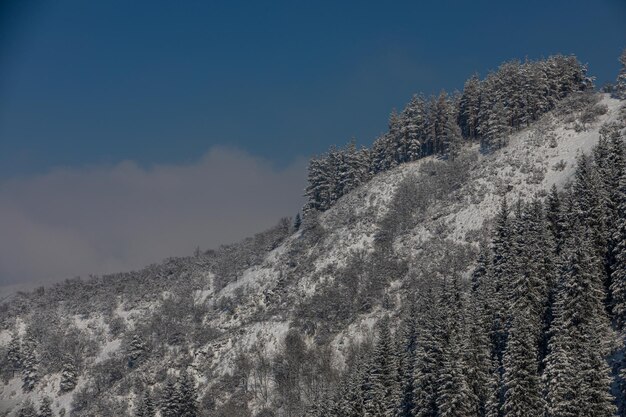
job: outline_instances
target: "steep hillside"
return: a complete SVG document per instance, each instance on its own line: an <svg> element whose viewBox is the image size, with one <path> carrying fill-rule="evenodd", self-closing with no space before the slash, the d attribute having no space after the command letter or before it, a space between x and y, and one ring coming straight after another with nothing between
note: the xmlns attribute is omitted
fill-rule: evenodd
<svg viewBox="0 0 626 417"><path fill-rule="evenodd" d="M599 140L601 127L609 123L626 121L624 102L600 94L577 110L574 100L562 104L530 126L510 136L506 147L492 152L482 152L479 144L465 145L453 160L433 155L383 172L339 199L329 210L307 216L298 231L284 221L275 228L242 243L191 257L171 259L140 271L84 280L73 280L17 297L1 307L0 355L3 382L0 386L0 411L16 416L17 409L30 399L37 406L46 395L52 399L52 410L59 415L131 415L147 387L160 399L170 378L187 369L198 384L198 395L205 415L232 415L228 407L245 407L229 402L245 369L247 405L253 412L275 408L277 395L269 361L283 349L288 331L295 328L309 345L330 347L327 363L341 370L356 341L373 338L373 326L385 315L397 318L405 300L413 295L415 280L469 274L477 258L479 248L504 196L510 201L546 196L553 184L562 189L572 180L578 154L588 153ZM21 366L11 360L17 351L22 357Z"/></svg>

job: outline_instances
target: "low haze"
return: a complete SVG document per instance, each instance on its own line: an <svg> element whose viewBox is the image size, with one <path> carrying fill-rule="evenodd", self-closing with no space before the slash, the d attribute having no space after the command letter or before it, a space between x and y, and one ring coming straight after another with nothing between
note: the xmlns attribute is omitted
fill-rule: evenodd
<svg viewBox="0 0 626 417"><path fill-rule="evenodd" d="M237 240L274 225L281 216L293 216L299 210L304 182L304 160L277 170L269 162L232 149L214 148L196 162L185 165L157 165L148 169L138 167L135 163L127 161L111 166L98 166L87 168L59 168L47 174L26 179L9 180L0 184L0 228L3 232L0 241L0 284L14 284L20 282L43 282L93 273L97 274L135 269L170 256L191 255L197 246L206 249Z"/></svg>

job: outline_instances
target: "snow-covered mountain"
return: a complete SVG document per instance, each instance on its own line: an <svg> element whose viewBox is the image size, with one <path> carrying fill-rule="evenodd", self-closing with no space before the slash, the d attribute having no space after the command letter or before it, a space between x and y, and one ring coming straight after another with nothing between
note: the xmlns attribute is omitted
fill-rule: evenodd
<svg viewBox="0 0 626 417"><path fill-rule="evenodd" d="M276 403L275 382L263 362L282 352L289 329L295 329L309 346L328 346L331 366L341 369L356 342L374 338L374 326L382 316L398 317L404 301L412 292L411 282L422 277L444 277L459 271L469 276L482 242L504 196L509 200L543 198L554 184L561 189L572 181L578 154L589 153L599 140L601 127L611 122L626 122L625 102L600 94L588 105L599 109L595 120L581 121L580 111L560 107L509 137L508 146L492 152L482 152L478 144L466 144L454 160L433 155L375 175L372 179L339 199L328 211L305 217L298 231L286 220L266 232L238 244L190 257L170 259L139 271L67 282L18 296L2 306L0 340L1 367L0 412L13 416L28 399L38 406L45 397L51 398L51 408L55 415L132 415L140 402L146 386L159 398L171 377L186 369L197 384L198 399L206 415L236 415L227 410L248 408L253 414L272 409ZM33 387L26 387L24 370L10 363L16 340L21 340L21 351L31 354ZM245 370L246 404L229 404Z"/></svg>

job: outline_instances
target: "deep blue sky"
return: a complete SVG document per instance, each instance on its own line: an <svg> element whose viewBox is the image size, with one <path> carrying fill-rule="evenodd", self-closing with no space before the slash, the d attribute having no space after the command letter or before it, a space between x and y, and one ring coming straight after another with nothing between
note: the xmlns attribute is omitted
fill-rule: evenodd
<svg viewBox="0 0 626 417"><path fill-rule="evenodd" d="M128 159L147 166L156 163L184 163L195 160L216 144L234 146L284 165L294 158L324 151L330 145L354 138L367 145L384 129L390 109L402 106L414 92L436 93L441 89L460 89L471 72L485 73L507 59L575 53L598 78L598 85L613 79L618 71L617 57L626 43L626 0L459 1L353 2L287 1L283 2L193 1L36 1L0 2L0 178L44 173L54 167L108 164Z"/></svg>

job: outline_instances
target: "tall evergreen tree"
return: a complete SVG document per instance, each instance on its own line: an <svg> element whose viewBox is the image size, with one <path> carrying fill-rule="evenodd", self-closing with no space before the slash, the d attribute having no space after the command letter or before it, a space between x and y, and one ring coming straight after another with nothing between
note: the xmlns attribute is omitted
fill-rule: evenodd
<svg viewBox="0 0 626 417"><path fill-rule="evenodd" d="M414 161L420 158L422 151L422 147L426 126L426 101L422 95L414 95L404 110L401 115L401 135L405 145L406 153L406 161Z"/></svg>
<svg viewBox="0 0 626 417"><path fill-rule="evenodd" d="M300 229L302 222L301 216L299 212L298 212L295 217L294 219L293 228L296 232L297 231Z"/></svg>
<svg viewBox="0 0 626 417"><path fill-rule="evenodd" d="M28 337L22 342L21 357L21 364L23 379L22 387L24 391L32 391L40 379L39 366L39 362L37 350L37 343L32 337Z"/></svg>
<svg viewBox="0 0 626 417"><path fill-rule="evenodd" d="M478 416L487 416L487 406L492 395L492 382L494 367L491 355L492 351L490 337L493 317L491 309L491 290L494 288L490 285L488 273L490 253L485 245L481 245L481 255L479 255L479 262L472 275L472 288L467 309L467 332L464 355L467 368L467 379L472 392L473 408Z"/></svg>
<svg viewBox="0 0 626 417"><path fill-rule="evenodd" d="M507 314L506 309L508 298L509 285L508 284L512 271L513 249L512 225L509 216L509 210L507 199L503 198L498 212L495 221L494 235L492 241L491 253L493 257L490 268L488 272L491 289L489 289L491 299L489 300L491 304L490 309L493 315L491 335L493 350L493 356L500 364L504 350L506 335L506 320Z"/></svg>
<svg viewBox="0 0 626 417"><path fill-rule="evenodd" d="M21 342L19 336L16 331L11 335L11 339L8 345L7 350L7 356L8 364L12 367L13 373L21 368L22 363Z"/></svg>
<svg viewBox="0 0 626 417"><path fill-rule="evenodd" d="M178 387L177 394L179 407L178 412L179 417L196 417L198 413L197 396L194 378L188 371L184 371L179 375L178 382Z"/></svg>
<svg viewBox="0 0 626 417"><path fill-rule="evenodd" d="M437 399L436 399L439 415L443 417L456 417L476 415L478 411L475 407L476 403L471 389L467 380L468 368L465 362L463 336L464 321L462 312L463 308L462 304L458 278L454 276L450 283L445 283L444 292L445 318L442 324L445 328L444 341L442 351L442 364L438 380Z"/></svg>
<svg viewBox="0 0 626 417"><path fill-rule="evenodd" d="M441 315L434 304L431 308L425 308L420 316L419 322L420 334L417 342L414 374L413 378L415 409L413 414L417 417L437 417L438 413L437 395L439 384L443 351L443 337L440 325ZM424 290L424 299L436 299L435 291L431 288Z"/></svg>
<svg viewBox="0 0 626 417"><path fill-rule="evenodd" d="M563 210L564 210L560 195L555 185L553 185L546 199L546 220L548 229L551 235L551 239L555 246L555 251L558 256L561 252L561 248L564 242L566 226L565 222L566 222Z"/></svg>
<svg viewBox="0 0 626 417"><path fill-rule="evenodd" d="M138 404L136 408L135 415L137 417L154 417L156 413L156 408L149 392L146 391Z"/></svg>
<svg viewBox="0 0 626 417"><path fill-rule="evenodd" d="M176 383L172 378L169 378L164 387L160 403L160 411L162 417L180 417L180 406Z"/></svg>
<svg viewBox="0 0 626 417"><path fill-rule="evenodd" d="M54 416L53 412L51 408L52 401L49 396L45 396L41 401L39 408L39 411L37 417L52 417Z"/></svg>
<svg viewBox="0 0 626 417"><path fill-rule="evenodd" d="M22 404L18 410L16 414L16 417L37 417L37 412L31 400L27 398Z"/></svg>
<svg viewBox="0 0 626 417"><path fill-rule="evenodd" d="M614 262L612 266L611 281L611 297L613 304L613 312L618 329L622 331L626 330L626 169L624 169L621 175L618 187L617 201L618 207L616 225L613 235L613 240L615 244L613 248L613 256Z"/></svg>
<svg viewBox="0 0 626 417"><path fill-rule="evenodd" d="M511 325L503 361L504 369L503 379L505 390L504 415L508 417L537 416L542 414L544 407L542 395L542 389L538 372L539 367L537 350L538 340L537 327L533 324L538 320L533 311L524 309L515 312Z"/></svg>
<svg viewBox="0 0 626 417"><path fill-rule="evenodd" d="M459 106L459 122L463 135L470 140L475 140L478 136L478 129L481 100L481 84L478 75L474 73L465 83Z"/></svg>
<svg viewBox="0 0 626 417"><path fill-rule="evenodd" d="M398 384L400 388L400 408L398 417L412 417L415 406L414 394L413 377L415 366L415 359L418 337L418 325L417 318L418 312L416 300L410 300L402 322L400 328L397 332L396 342L397 368Z"/></svg>
<svg viewBox="0 0 626 417"><path fill-rule="evenodd" d="M140 364L145 358L146 350L147 350L146 345L143 339L140 334L135 334L132 339L127 349L127 355L128 359L127 363L128 367L133 368Z"/></svg>
<svg viewBox="0 0 626 417"><path fill-rule="evenodd" d="M619 61L621 66L616 82L614 89L614 97L621 99L626 99L626 49L624 49L621 54Z"/></svg>
<svg viewBox="0 0 626 417"><path fill-rule="evenodd" d="M76 387L78 380L78 372L74 363L74 359L69 355L65 355L62 367L61 377L60 384L60 390L63 392L67 392L72 391Z"/></svg>
<svg viewBox="0 0 626 417"><path fill-rule="evenodd" d="M596 258L588 243L591 235L583 226L579 225L567 249L567 264L561 287L557 296L553 326L546 368L548 414L553 417L586 415L584 416L613 416L615 409L610 391L611 382L608 365L605 358L608 353L607 341L611 339L610 329L603 303L604 293L602 283L600 261Z"/></svg>
<svg viewBox="0 0 626 417"><path fill-rule="evenodd" d="M365 401L365 416L395 417L399 411L401 399L401 391L397 375L397 361L396 352L392 337L388 318L384 318L380 324L380 330L379 335L368 370L369 386L369 394Z"/></svg>
<svg viewBox="0 0 626 417"><path fill-rule="evenodd" d="M369 385L366 381L365 369L365 358L359 355L354 366L348 369L340 386L336 410L335 415L343 417L363 417L365 413L364 398L365 400L365 391Z"/></svg>

